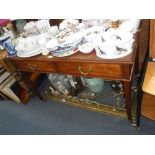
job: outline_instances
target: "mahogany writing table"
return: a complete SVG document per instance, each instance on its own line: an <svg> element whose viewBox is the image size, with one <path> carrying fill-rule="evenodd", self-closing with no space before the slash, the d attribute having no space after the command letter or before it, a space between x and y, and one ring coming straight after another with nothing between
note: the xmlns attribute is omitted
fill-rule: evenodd
<svg viewBox="0 0 155 155"><path fill-rule="evenodd" d="M79 52L78 52L73 55L66 57L59 58L55 57L51 57L51 55L45 56L40 55L28 58L10 57L4 60L4 63L7 68L12 72L16 72L16 71L20 72L22 71L27 72L50 73L58 73L72 75L77 76L96 77L100 77L104 79L111 80L119 80L123 82L124 86L125 107L128 120L132 123L133 122L132 115L132 110L131 89L131 85L133 73L137 74L140 70L146 54L148 46L148 36L149 24L149 20L143 20L140 33L135 37L136 39L134 47L132 53L122 58L116 59L102 59L97 57L95 53L95 51L89 54L83 54ZM26 87L26 86L23 81L23 86ZM17 77L18 80L21 77Z"/></svg>

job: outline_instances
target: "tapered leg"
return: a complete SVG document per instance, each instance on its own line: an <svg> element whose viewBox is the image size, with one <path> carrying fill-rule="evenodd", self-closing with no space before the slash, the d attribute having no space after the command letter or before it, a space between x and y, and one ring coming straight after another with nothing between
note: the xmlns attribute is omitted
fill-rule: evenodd
<svg viewBox="0 0 155 155"><path fill-rule="evenodd" d="M36 81L32 81L31 76L33 75L26 72L23 72L22 75L24 80L28 86L32 91L32 93L37 95L41 100L45 101L45 99L40 93L37 88L36 83ZM38 74L39 75L35 77L37 77L40 75ZM34 79L37 80L37 78Z"/></svg>
<svg viewBox="0 0 155 155"><path fill-rule="evenodd" d="M131 94L131 81L126 81L122 82L124 83L124 90L125 104L127 115L129 122L132 123L132 109Z"/></svg>

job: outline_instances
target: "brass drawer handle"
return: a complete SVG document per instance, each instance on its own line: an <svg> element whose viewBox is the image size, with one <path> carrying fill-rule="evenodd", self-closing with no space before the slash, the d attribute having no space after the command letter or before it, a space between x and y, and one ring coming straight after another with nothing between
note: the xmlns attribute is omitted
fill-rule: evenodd
<svg viewBox="0 0 155 155"><path fill-rule="evenodd" d="M29 68L30 70L35 71L37 67L36 65L29 64Z"/></svg>
<svg viewBox="0 0 155 155"><path fill-rule="evenodd" d="M86 73L82 71L81 66L79 66L78 69L81 74L86 76L87 75L92 71L92 67L90 67L88 68L88 72Z"/></svg>

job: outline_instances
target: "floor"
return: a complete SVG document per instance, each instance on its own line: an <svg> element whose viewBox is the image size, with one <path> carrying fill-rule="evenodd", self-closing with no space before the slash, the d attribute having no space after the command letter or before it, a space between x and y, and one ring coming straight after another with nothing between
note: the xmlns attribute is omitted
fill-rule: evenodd
<svg viewBox="0 0 155 155"><path fill-rule="evenodd" d="M141 121L140 128L136 129L129 124L126 118L115 117L105 114L94 112L88 110L75 107L67 105L61 103L57 103L50 100L46 102L43 102L38 99L34 97L30 101L27 105L17 104L12 101L0 101L0 134L3 135L80 135L138 135L151 135L155 134L155 122L141 116Z"/></svg>

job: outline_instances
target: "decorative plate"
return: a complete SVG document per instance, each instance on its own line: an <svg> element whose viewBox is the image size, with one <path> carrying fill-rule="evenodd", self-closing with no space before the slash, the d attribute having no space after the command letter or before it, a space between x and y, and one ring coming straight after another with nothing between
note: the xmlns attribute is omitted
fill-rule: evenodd
<svg viewBox="0 0 155 155"><path fill-rule="evenodd" d="M53 56L60 57L64 57L69 56L78 52L78 49L77 48L73 50L71 50L67 51L69 50L62 52L58 52L52 53Z"/></svg>
<svg viewBox="0 0 155 155"><path fill-rule="evenodd" d="M130 54L130 52L131 54L133 50L132 49L128 50L123 49L118 47L116 47L115 52L114 50L113 54L107 54L108 51L106 52L103 51L98 48L95 48L96 52L96 55L101 58L106 59L116 59L124 57Z"/></svg>

